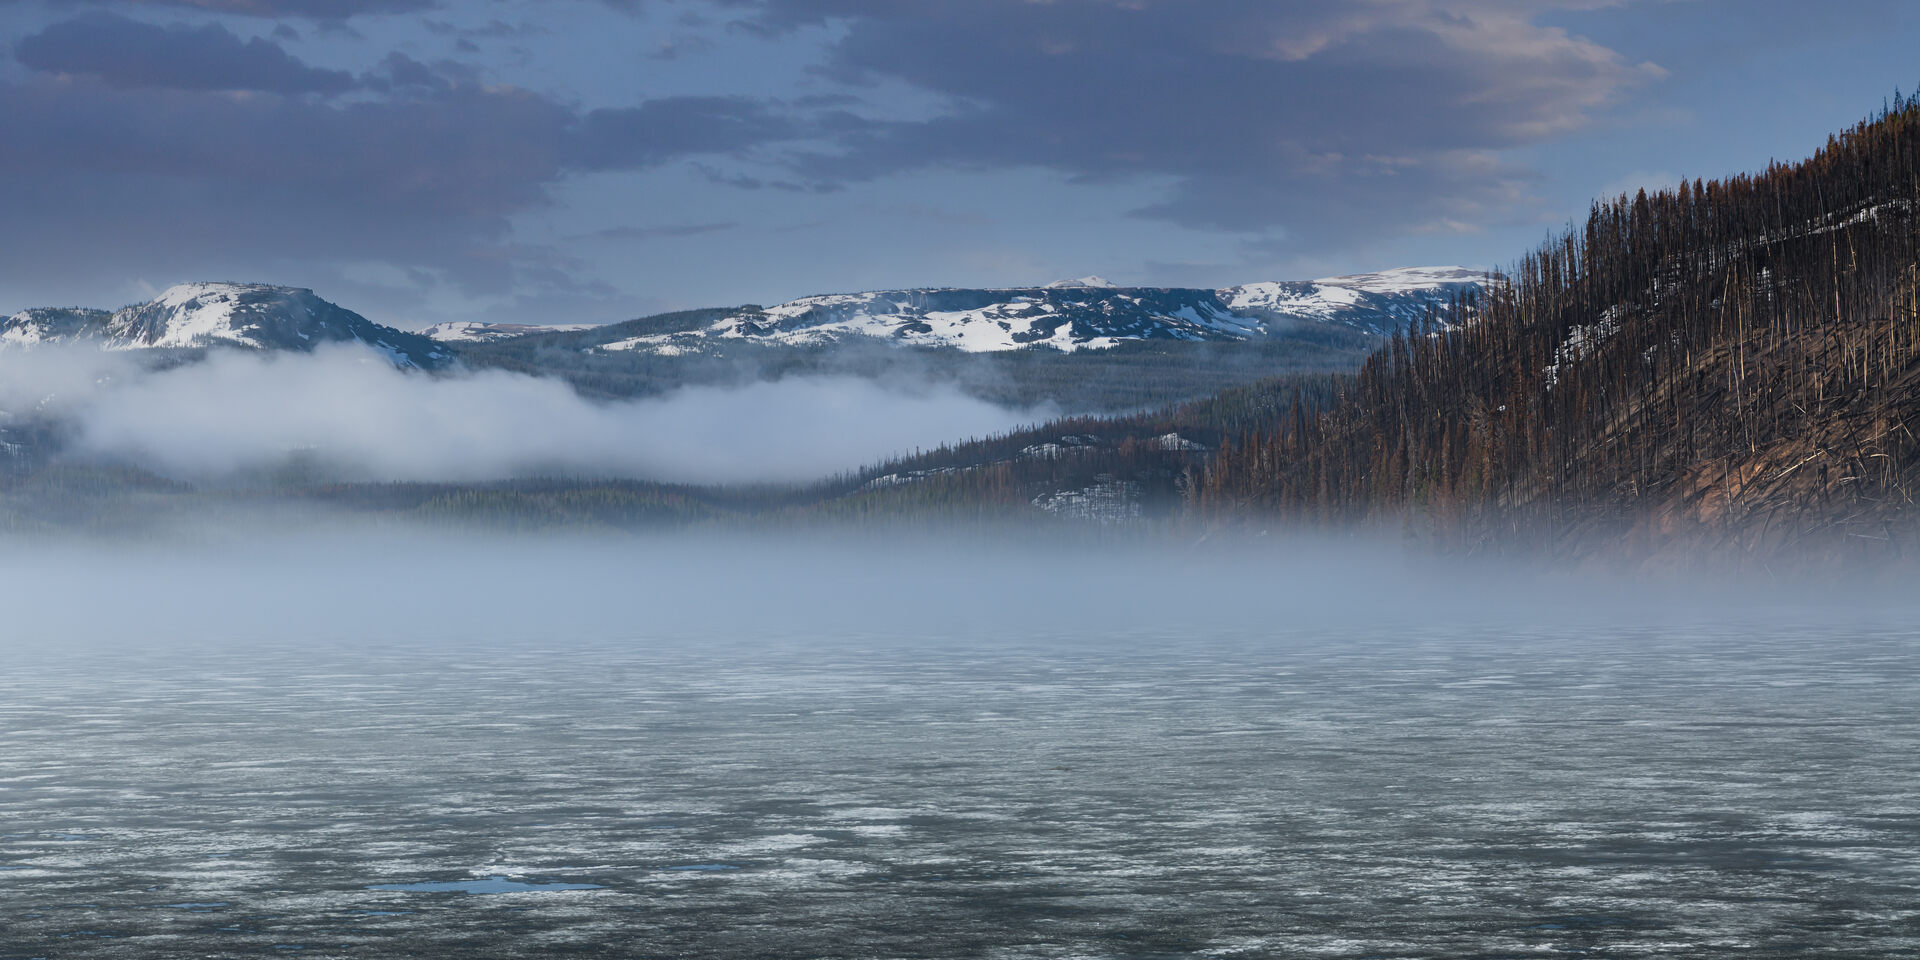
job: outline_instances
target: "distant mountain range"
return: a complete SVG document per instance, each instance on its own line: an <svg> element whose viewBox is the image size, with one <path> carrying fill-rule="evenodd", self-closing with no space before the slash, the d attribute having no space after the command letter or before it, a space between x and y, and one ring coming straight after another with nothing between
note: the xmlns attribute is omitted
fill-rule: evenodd
<svg viewBox="0 0 1920 960"><path fill-rule="evenodd" d="M318 297L309 289L242 283L193 283L173 286L150 301L111 311L81 308L39 308L22 311L0 321L0 349L60 344L91 344L107 350L189 350L220 346L305 352L323 343L361 342L386 354L399 366L428 369L447 365L454 353L431 337L384 326Z"/></svg>
<svg viewBox="0 0 1920 960"><path fill-rule="evenodd" d="M1254 283L1221 289L1120 287L1094 276L1029 288L926 288L812 296L769 307L753 306L683 315L691 322L668 324L655 317L596 328L588 336L569 338L570 347L603 352L635 352L671 356L712 351L732 342L819 347L841 340L879 339L911 346L956 348L968 352L1001 352L1042 347L1067 352L1112 348L1122 342L1147 340L1207 342L1260 340L1302 324L1328 324L1385 335L1433 311L1445 321L1457 296L1483 288L1487 274L1459 267L1422 267L1308 281ZM455 323L430 327L427 334L445 342L499 342L533 334L582 330L579 326Z"/></svg>
<svg viewBox="0 0 1920 960"><path fill-rule="evenodd" d="M51 344L91 344L107 350L240 348L307 351L322 343L360 342L386 353L400 366L432 369L451 363L462 346L566 332L572 349L605 354L645 354L668 357L713 351L732 341L770 346L825 346L841 340L882 340L907 346L956 348L973 354L1043 348L1065 352L1108 349L1127 341L1225 342L1262 340L1302 324L1328 324L1379 335L1399 329L1431 311L1447 320L1456 297L1484 286L1486 274L1458 267L1426 267L1300 282L1262 282L1220 289L1119 287L1092 276L1030 288L985 289L937 288L813 296L774 306L688 312L607 325L447 322L416 333L385 326L318 297L310 289L246 283L191 283L171 287L152 300L113 311L73 307L28 309L0 320L0 349Z"/></svg>

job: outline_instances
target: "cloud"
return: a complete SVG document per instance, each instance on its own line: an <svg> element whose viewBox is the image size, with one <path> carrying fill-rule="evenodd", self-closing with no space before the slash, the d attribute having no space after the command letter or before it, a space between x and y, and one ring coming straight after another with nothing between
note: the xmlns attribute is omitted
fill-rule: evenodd
<svg viewBox="0 0 1920 960"><path fill-rule="evenodd" d="M397 264L430 266L456 273L480 289L501 281L485 247L505 236L509 216L546 202L545 186L561 174L559 148L574 120L567 108L514 88L461 84L439 89L412 89L381 99L337 103L267 95L239 97L160 89L114 89L95 84L31 83L0 85L0 113L9 119L9 149L0 152L0 203L16 228L0 236L0 254L17 269L86 270L133 262L165 277L219 272L237 260L260 270L260 250L282 259L388 259Z"/></svg>
<svg viewBox="0 0 1920 960"><path fill-rule="evenodd" d="M411 13L437 8L442 0L135 0L140 5L173 7L206 12L266 18L302 18L321 21L341 21L358 15Z"/></svg>
<svg viewBox="0 0 1920 960"><path fill-rule="evenodd" d="M773 32L832 23L843 31L827 57L827 72L849 84L899 82L945 97L953 109L920 121L848 125L832 148L798 160L806 177L858 181L925 167L1054 169L1087 182L1170 177L1169 197L1139 212L1194 227L1257 231L1281 228L1304 241L1344 241L1451 220L1488 221L1512 210L1529 176L1487 158L1585 127L1597 114L1663 72L1535 20L1542 11L1566 6L1503 0L1364 0L1338 4L1301 0L948 0L911 4L856 0L764 0L747 12L745 23Z"/></svg>
<svg viewBox="0 0 1920 960"><path fill-rule="evenodd" d="M319 69L306 65L269 40L257 38L244 41L221 25L159 26L105 12L88 14L52 25L18 42L14 55L23 65L44 73L93 76L116 87L154 87L185 90L274 92L284 94L339 94L355 85L352 76L341 71Z"/></svg>
<svg viewBox="0 0 1920 960"><path fill-rule="evenodd" d="M599 240L647 240L669 238L681 238L736 229L741 225L737 222L722 222L674 224L645 227L622 226L602 229L583 236Z"/></svg>
<svg viewBox="0 0 1920 960"><path fill-rule="evenodd" d="M361 46L358 76L307 64L270 39L244 39L223 25L161 26L96 12L49 26L18 44L23 70L0 75L0 116L7 117L7 149L0 152L0 207L9 213L0 258L40 288L76 292L87 282L216 274L309 280L344 263L377 261L437 280L466 300L585 291L595 266L513 232L557 209L557 196L617 195L627 186L560 186L683 163L705 183L775 194L826 194L868 181L927 170L1056 171L1074 183L1127 183L1136 215L1202 229L1250 234L1250 244L1330 250L1418 232L1469 231L1530 216L1535 173L1515 163L1513 150L1582 128L1659 73L1540 21L1545 0L1050 0L709 0L744 29L805 48L787 59L813 63L804 88L754 92L754 77L668 76L670 94L625 103L596 88L589 103L503 81L519 68L501 58L426 62L355 36L330 43ZM215 14L322 19L423 10L426 0L171 0L160 5ZM538 4L504 4L472 23L426 22L418 30L438 46L447 30L500 34L522 19L557 32L541 50L565 49L571 31L629 25L625 14L584 4L580 20L540 20ZM564 238L579 228L524 234Z"/></svg>
<svg viewBox="0 0 1920 960"><path fill-rule="evenodd" d="M346 478L413 481L477 481L531 475L611 476L690 483L809 480L952 439L1001 432L1044 418L1050 410L1006 410L948 388L892 386L850 377L794 378L735 387L693 387L649 400L597 403L583 399L562 381L494 371L439 377L395 370L385 359L359 347L337 347L294 356L219 351L201 363L154 372L96 354L61 359L45 351L0 353L0 384L14 384L0 395L20 409L52 394L52 411L77 423L73 450L85 455L127 461L182 479L216 478L305 458Z"/></svg>
<svg viewBox="0 0 1920 960"><path fill-rule="evenodd" d="M268 40L243 41L221 26L161 27L110 14L91 14L53 25L20 43L21 61L40 72L13 83L0 81L0 115L7 118L8 149L0 152L0 203L12 228L0 234L0 255L16 273L74 286L93 276L272 276L289 266L308 279L322 264L382 260L404 269L429 270L470 297L596 288L556 251L510 242L512 218L552 204L551 189L572 172L646 169L687 157L748 152L797 130L776 104L735 97L667 97L587 112L546 94L486 80L471 66L389 54L361 78L309 67ZM355 88L352 97L309 96Z"/></svg>

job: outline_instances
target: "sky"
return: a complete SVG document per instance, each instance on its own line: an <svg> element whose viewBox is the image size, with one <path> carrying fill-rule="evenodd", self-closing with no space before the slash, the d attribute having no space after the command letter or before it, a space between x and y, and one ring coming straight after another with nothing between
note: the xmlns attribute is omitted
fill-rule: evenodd
<svg viewBox="0 0 1920 960"><path fill-rule="evenodd" d="M1499 268L1585 212L1594 197L1796 160L1920 79L1920 5L1906 0L1350 0L0 0L0 312L45 305L121 306L186 280L237 280L299 285L380 322L413 329L438 321L609 322L680 308L778 302L809 294L898 287L1031 285L1095 272L1121 284L1213 286L1431 264Z"/></svg>

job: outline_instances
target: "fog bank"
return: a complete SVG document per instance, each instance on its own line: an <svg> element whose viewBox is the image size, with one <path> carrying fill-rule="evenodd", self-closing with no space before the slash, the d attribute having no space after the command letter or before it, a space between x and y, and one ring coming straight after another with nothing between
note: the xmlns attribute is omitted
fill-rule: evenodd
<svg viewBox="0 0 1920 960"><path fill-rule="evenodd" d="M1655 580L1556 573L1516 565L1443 560L1383 541L1305 537L1206 543L1151 537L1105 542L971 536L692 535L494 536L390 528L376 532L320 526L306 532L211 534L188 539L0 541L0 580L9 588L8 645L58 649L81 643L506 643L559 646L589 639L701 643L757 638L891 642L903 638L999 643L1058 638L1094 645L1152 636L1236 635L1275 640L1375 636L1389 640L1439 631L1506 631L1550 637L1596 624L1632 631L1696 623L1911 623L1916 601L1885 588L1668 577Z"/></svg>
<svg viewBox="0 0 1920 960"><path fill-rule="evenodd" d="M0 354L0 410L51 412L76 424L70 450L78 455L127 462L182 480L214 479L298 460L308 468L349 480L469 482L539 475L610 477L690 483L786 482L813 479L942 442L1002 432L1051 416L1051 409L1009 410L964 394L955 387L839 377L800 377L733 387L687 387L657 398L604 403L585 400L563 381L495 370L434 376L397 370L378 354L356 347L327 347L310 354L259 354L214 350L204 361L157 371L143 370L120 355L43 350Z"/></svg>

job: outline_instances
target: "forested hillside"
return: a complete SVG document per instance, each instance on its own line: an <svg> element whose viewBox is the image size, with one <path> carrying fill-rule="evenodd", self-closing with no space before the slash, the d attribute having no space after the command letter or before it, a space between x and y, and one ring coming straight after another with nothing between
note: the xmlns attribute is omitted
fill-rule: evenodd
<svg viewBox="0 0 1920 960"><path fill-rule="evenodd" d="M1004 435L956 443L879 464L819 486L816 500L801 502L783 511L786 516L865 522L932 519L976 521L1054 519L1107 525L1179 519L1208 459L1229 438L1272 428L1300 410L1325 408L1341 395L1352 378L1346 374L1293 374L1226 390L1205 398L1123 416L1065 418Z"/></svg>
<svg viewBox="0 0 1920 960"><path fill-rule="evenodd" d="M1518 541L1567 555L1615 550L1674 556L1685 549L1732 550L1761 559L1793 552L1866 556L1902 551L1916 530L1912 498L1920 462L1920 229L1920 98L1899 100L1879 116L1835 137L1804 163L1595 204L1586 222L1522 260L1459 326L1428 325L1393 340L1365 364L1349 396L1324 412L1244 434L1213 460L1193 497L1198 511L1214 519L1251 514L1297 521L1409 521L1451 547L1470 550Z"/></svg>

